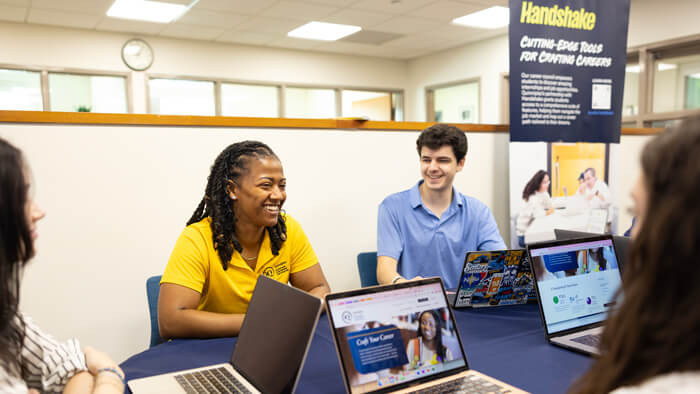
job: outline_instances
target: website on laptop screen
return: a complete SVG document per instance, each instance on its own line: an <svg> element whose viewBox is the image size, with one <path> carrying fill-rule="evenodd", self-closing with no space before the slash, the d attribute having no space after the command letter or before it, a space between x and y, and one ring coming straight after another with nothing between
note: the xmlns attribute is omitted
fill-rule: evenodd
<svg viewBox="0 0 700 394"><path fill-rule="evenodd" d="M381 389L461 367L466 365L449 309L446 304L444 293L439 283L436 283L332 300L328 302L336 337L339 343L340 354L352 393L361 393Z"/></svg>
<svg viewBox="0 0 700 394"><path fill-rule="evenodd" d="M595 241L540 248L531 248L532 265L537 281L544 318L547 330L550 334L605 320L608 310L615 305L614 296L621 283L618 263L611 240L599 240Z"/></svg>

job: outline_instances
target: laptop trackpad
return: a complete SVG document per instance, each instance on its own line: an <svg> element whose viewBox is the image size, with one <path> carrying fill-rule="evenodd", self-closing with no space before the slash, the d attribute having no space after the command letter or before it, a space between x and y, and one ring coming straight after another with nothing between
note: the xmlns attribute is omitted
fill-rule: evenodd
<svg viewBox="0 0 700 394"><path fill-rule="evenodd" d="M552 342L557 343L569 348L580 349L586 352L594 354L600 354L599 349L600 337L602 333L602 327L596 327L590 329L566 335L566 336L551 338Z"/></svg>

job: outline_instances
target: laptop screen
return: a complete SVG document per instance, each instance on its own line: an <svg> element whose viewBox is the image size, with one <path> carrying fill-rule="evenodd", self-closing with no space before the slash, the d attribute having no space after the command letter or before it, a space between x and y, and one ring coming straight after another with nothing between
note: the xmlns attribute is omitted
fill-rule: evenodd
<svg viewBox="0 0 700 394"><path fill-rule="evenodd" d="M621 283L620 272L611 237L595 240L570 241L563 244L559 242L554 245L532 245L529 249L540 297L539 298L547 332L551 334L566 330L604 321L608 312L615 304L614 296Z"/></svg>
<svg viewBox="0 0 700 394"><path fill-rule="evenodd" d="M350 292L350 296L328 299L328 306L332 328L335 332L341 361L351 393L361 393L385 389L415 380L425 379L457 369L464 370L467 365L458 336L456 326L439 280L430 280L431 283L414 282L415 286L396 288Z"/></svg>

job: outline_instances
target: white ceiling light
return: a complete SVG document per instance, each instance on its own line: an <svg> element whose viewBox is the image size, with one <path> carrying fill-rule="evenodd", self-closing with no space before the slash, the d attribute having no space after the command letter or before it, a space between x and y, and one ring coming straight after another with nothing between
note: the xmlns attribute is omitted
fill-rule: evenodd
<svg viewBox="0 0 700 394"><path fill-rule="evenodd" d="M189 8L183 5L160 2L156 1L140 0L116 0L107 12L107 16L117 18L136 20L160 23L169 23L182 15Z"/></svg>
<svg viewBox="0 0 700 394"><path fill-rule="evenodd" d="M675 64L659 63L657 67L658 67L658 71L665 71L672 70L677 68L677 65Z"/></svg>
<svg viewBox="0 0 700 394"><path fill-rule="evenodd" d="M287 36L291 37L309 39L328 41L334 41L355 33L361 30L361 27L357 26L312 21L287 33Z"/></svg>
<svg viewBox="0 0 700 394"><path fill-rule="evenodd" d="M496 6L470 14L455 19L451 22L455 24L478 28L493 29L504 27L509 24L509 9L505 7L497 6Z"/></svg>

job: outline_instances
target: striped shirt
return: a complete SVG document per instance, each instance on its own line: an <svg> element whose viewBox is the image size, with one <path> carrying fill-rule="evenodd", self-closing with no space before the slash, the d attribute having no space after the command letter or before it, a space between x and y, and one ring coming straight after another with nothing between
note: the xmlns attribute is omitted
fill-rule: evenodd
<svg viewBox="0 0 700 394"><path fill-rule="evenodd" d="M23 378L15 368L9 368L0 364L0 392L9 394L16 393L26 393L30 387L45 393L60 393L70 378L78 372L87 370L85 357L77 340L73 339L60 343L50 336L42 332L28 316L20 315L24 322L25 336L20 355L20 362L26 371L27 376ZM19 325L19 317L15 317L15 323Z"/></svg>

